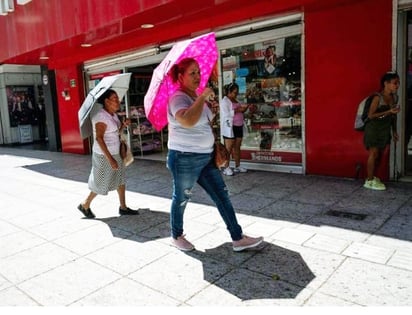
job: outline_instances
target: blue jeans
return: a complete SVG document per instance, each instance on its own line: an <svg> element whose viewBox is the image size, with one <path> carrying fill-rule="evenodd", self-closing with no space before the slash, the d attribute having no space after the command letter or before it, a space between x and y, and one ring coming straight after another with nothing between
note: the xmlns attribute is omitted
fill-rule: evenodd
<svg viewBox="0 0 412 315"><path fill-rule="evenodd" d="M182 152L174 150L169 150L167 158L167 166L171 173L173 178L173 191L170 220L171 228L171 236L175 239L183 234L183 215L188 202L191 196L193 187L196 182L203 188L215 203L221 216L224 221L233 241L241 240L242 236L242 230L237 220L234 209L230 200L227 188L220 172L213 163L212 153L201 154L197 153Z"/></svg>

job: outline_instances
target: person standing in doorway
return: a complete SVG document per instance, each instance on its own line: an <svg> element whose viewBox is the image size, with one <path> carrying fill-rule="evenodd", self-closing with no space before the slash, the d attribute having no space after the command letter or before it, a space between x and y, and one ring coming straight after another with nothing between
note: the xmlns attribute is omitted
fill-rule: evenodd
<svg viewBox="0 0 412 315"><path fill-rule="evenodd" d="M235 163L235 168L232 170L228 164L222 174L230 176L235 172L247 172L246 168L240 166L240 150L243 138L244 113L248 108L249 105L242 104L236 99L239 92L239 87L236 83L232 83L226 86L226 91L225 95L220 103L221 132L223 136L225 146Z"/></svg>
<svg viewBox="0 0 412 315"><path fill-rule="evenodd" d="M121 123L116 113L120 107L120 101L116 92L111 89L107 89L97 101L104 106L91 117L93 128L93 135L95 140L93 144L92 153L92 167L88 182L90 192L84 202L79 204L77 208L85 217L90 218L96 217L89 207L91 203L97 195L107 195L109 191L117 190L120 204L119 211L119 215L135 215L139 214L138 210L133 210L126 206L125 189L125 166L119 152L120 142L119 134L130 122L128 119Z"/></svg>
<svg viewBox="0 0 412 315"><path fill-rule="evenodd" d="M386 72L381 79L381 92L373 97L368 113L368 119L365 125L364 136L364 144L369 153L367 161L367 177L364 184L365 188L376 190L385 190L386 186L381 181L375 174L379 166L382 155L386 147L390 144L392 131L393 141L398 142L398 136L396 126L397 113L401 110L397 104L398 99L396 93L400 85L399 75L395 72Z"/></svg>
<svg viewBox="0 0 412 315"><path fill-rule="evenodd" d="M230 234L234 251L240 251L257 246L263 242L263 237L254 238L244 235L241 227L238 223L235 212L230 199L228 191L219 169L215 166L213 158L213 147L215 139L210 123L213 119L214 114L207 104L214 92L211 88L206 88L199 96L196 91L201 81L199 65L194 58L185 58L171 68L170 73L173 82L179 84L179 88L171 97L169 101L168 112L169 131L168 146L167 166L173 177L173 191L170 217L172 245L183 251L190 251L195 249L194 245L186 239L183 233L183 218L185 209L192 195L192 189L196 182L204 189L215 203L220 214Z"/></svg>

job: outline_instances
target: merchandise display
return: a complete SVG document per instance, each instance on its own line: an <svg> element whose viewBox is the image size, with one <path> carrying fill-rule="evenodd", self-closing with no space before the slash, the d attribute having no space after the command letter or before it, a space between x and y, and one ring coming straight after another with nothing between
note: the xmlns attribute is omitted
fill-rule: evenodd
<svg viewBox="0 0 412 315"><path fill-rule="evenodd" d="M234 82L239 85L238 101L242 103L250 104L248 109L244 114L246 128L241 149L241 155L243 160L291 163L300 163L303 149L302 132L302 116L300 68L300 36L293 36L285 38L275 39L262 43L258 43L221 50L221 57L223 86Z"/></svg>
<svg viewBox="0 0 412 315"><path fill-rule="evenodd" d="M131 120L130 135L130 141L132 150L134 154L139 154L141 155L164 150L166 140L165 137L166 133L165 130L158 132L152 125L147 118L145 113L143 101L150 83L152 73L154 66L152 67L143 67L131 69L128 69L128 72L132 72L128 97L129 95L128 102L126 106L126 111L128 112L128 116Z"/></svg>

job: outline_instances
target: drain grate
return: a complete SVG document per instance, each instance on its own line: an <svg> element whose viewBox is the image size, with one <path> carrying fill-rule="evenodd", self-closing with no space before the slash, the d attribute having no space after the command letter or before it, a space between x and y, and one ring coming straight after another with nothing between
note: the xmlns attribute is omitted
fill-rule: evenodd
<svg viewBox="0 0 412 315"><path fill-rule="evenodd" d="M334 210L330 210L325 213L328 215L338 217L351 219L360 221L365 219L367 216L366 214L362 214L349 212Z"/></svg>

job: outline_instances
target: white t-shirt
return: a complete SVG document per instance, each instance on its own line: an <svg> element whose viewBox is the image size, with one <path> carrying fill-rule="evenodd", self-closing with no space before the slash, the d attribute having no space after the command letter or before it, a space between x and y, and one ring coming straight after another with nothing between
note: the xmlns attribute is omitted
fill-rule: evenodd
<svg viewBox="0 0 412 315"><path fill-rule="evenodd" d="M221 134L226 137L232 138L234 137L233 130L233 120L235 113L233 109L231 100L226 96L224 96L220 103L220 112Z"/></svg>
<svg viewBox="0 0 412 315"><path fill-rule="evenodd" d="M179 110L188 108L193 104L194 100L188 95L182 91L178 90L169 100L168 115L168 148L174 150L183 152L204 153L210 153L213 151L214 137L210 123L213 118L213 114L205 102L204 109L198 122L193 126L189 128L185 128L176 120L175 115Z"/></svg>
<svg viewBox="0 0 412 315"><path fill-rule="evenodd" d="M112 155L119 154L119 145L120 147L119 133L118 129L119 129L121 123L116 114L110 115L107 111L102 108L95 113L91 118L93 127L93 135L96 140L96 129L95 126L98 122L106 124L106 130L103 138L109 151ZM100 146L97 141L95 140L93 146L93 152L100 154L104 154Z"/></svg>

